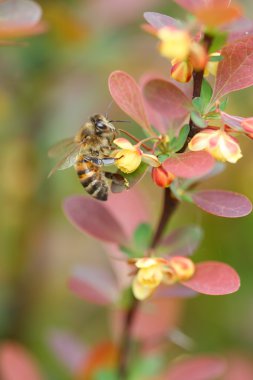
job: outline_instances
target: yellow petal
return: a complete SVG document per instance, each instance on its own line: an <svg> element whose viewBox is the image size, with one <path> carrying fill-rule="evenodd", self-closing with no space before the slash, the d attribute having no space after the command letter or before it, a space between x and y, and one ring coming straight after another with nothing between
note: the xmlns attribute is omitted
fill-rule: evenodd
<svg viewBox="0 0 253 380"><path fill-rule="evenodd" d="M139 283L137 276L135 276L133 281L132 286L133 293L135 297L136 298L141 301L144 300L149 297L153 293L154 289L152 288L143 286L141 283Z"/></svg>
<svg viewBox="0 0 253 380"><path fill-rule="evenodd" d="M140 165L142 156L140 151L132 149L123 149L119 151L114 155L114 158L116 158L115 164L122 172L127 173L131 173L135 171L139 166Z"/></svg>
<svg viewBox="0 0 253 380"><path fill-rule="evenodd" d="M167 27L164 27L159 30L157 34L158 38L161 40L160 49L160 53L161 55L171 59L176 58L180 60L186 59L190 51L191 43L191 39L188 33L183 30L179 30Z"/></svg>
<svg viewBox="0 0 253 380"><path fill-rule="evenodd" d="M142 156L142 160L149 165L153 167L159 167L161 164L157 157L155 155L147 154L143 153Z"/></svg>
<svg viewBox="0 0 253 380"><path fill-rule="evenodd" d="M119 147L123 149L135 149L131 142L124 138L118 138L114 140L113 143Z"/></svg>

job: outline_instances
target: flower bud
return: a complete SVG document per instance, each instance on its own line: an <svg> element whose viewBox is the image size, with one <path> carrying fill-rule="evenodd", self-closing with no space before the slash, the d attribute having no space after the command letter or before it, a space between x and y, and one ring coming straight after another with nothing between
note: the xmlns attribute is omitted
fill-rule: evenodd
<svg viewBox="0 0 253 380"><path fill-rule="evenodd" d="M194 136L188 145L189 149L193 151L197 151L204 150L208 151L214 158L220 161L224 162L226 161L232 163L236 163L242 156L241 150L237 140L224 131L222 130L205 129Z"/></svg>
<svg viewBox="0 0 253 380"><path fill-rule="evenodd" d="M191 278L193 275L195 271L195 267L193 262L188 258L179 256L176 256L172 258L169 263L176 273L179 281L185 281Z"/></svg>
<svg viewBox="0 0 253 380"><path fill-rule="evenodd" d="M175 178L175 177L172 173L165 170L161 164L159 167L155 168L152 169L152 178L155 184L160 187L165 188L169 187Z"/></svg>
<svg viewBox="0 0 253 380"><path fill-rule="evenodd" d="M208 61L208 55L204 47L198 43L194 41L193 41L191 45L190 53L189 56L189 60L195 70L200 71L204 69Z"/></svg>
<svg viewBox="0 0 253 380"><path fill-rule="evenodd" d="M180 61L179 61L175 59L173 61L172 59L171 77L175 80L179 82L184 83L189 82L192 76L193 69L192 65L188 60Z"/></svg>

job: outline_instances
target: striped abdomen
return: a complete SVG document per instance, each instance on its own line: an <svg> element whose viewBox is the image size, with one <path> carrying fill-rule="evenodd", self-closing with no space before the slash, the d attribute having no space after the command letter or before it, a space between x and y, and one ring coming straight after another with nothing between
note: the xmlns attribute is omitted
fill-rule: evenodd
<svg viewBox="0 0 253 380"><path fill-rule="evenodd" d="M106 201L108 197L109 186L106 179L104 174L99 166L89 161L87 161L83 155L79 155L75 164L75 168L78 176L82 185L85 189L91 196L99 200Z"/></svg>

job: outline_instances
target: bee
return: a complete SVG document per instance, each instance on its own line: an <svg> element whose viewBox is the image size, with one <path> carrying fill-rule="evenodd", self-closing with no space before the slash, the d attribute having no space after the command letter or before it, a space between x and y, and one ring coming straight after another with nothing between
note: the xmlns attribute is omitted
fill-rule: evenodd
<svg viewBox="0 0 253 380"><path fill-rule="evenodd" d="M114 125L103 115L97 114L89 118L88 122L85 123L74 137L62 141L51 148L48 153L50 158L62 154L63 156L49 173L49 178L57 170L63 170L68 168L74 166L76 172L82 185L87 193L98 200L104 201L108 200L109 184L108 180L112 180L111 187L112 192L119 192L128 187L127 181L120 174L103 171L103 166L107 165L111 165L115 163L115 159L110 156L114 149L113 142L118 133Z"/></svg>

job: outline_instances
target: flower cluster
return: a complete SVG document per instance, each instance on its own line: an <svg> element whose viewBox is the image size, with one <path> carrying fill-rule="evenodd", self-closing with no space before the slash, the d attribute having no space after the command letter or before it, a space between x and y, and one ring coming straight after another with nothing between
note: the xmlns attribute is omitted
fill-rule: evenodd
<svg viewBox="0 0 253 380"><path fill-rule="evenodd" d="M160 284L171 285L181 281L185 281L189 279L193 276L195 269L193 262L188 258L177 256L179 257L173 257L168 259L164 258L148 257L136 259L131 259L130 263L135 265L137 269L137 273L134 278L132 287L134 296L139 300L143 300L150 296Z"/></svg>

